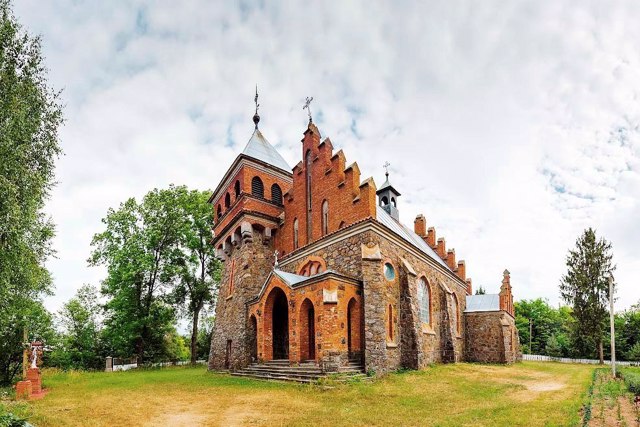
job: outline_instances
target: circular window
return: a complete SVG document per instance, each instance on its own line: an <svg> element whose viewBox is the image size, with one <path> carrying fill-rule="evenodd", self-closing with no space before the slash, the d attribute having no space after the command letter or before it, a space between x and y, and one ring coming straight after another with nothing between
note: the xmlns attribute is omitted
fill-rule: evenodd
<svg viewBox="0 0 640 427"><path fill-rule="evenodd" d="M385 263L384 266L384 274L385 278L389 281L393 281L395 278L395 271L393 267L390 263Z"/></svg>

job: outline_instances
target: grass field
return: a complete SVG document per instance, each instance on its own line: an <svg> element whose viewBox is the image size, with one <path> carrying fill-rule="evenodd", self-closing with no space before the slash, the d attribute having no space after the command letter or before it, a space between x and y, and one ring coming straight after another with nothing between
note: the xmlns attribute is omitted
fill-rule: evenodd
<svg viewBox="0 0 640 427"><path fill-rule="evenodd" d="M183 367L111 373L45 372L44 382L50 393L42 400L25 403L11 403L10 409L19 415L26 416L37 426L81 426L242 425L386 425L497 426L580 425L580 413L592 376L593 366L526 362L510 366L463 364L437 365L426 370L395 373L376 381L339 385L332 388L260 381L207 372L203 367Z"/></svg>

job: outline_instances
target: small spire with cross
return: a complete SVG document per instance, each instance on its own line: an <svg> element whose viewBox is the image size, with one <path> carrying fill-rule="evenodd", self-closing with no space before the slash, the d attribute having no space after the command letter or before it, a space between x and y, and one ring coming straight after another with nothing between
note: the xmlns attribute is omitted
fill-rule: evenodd
<svg viewBox="0 0 640 427"><path fill-rule="evenodd" d="M309 119L309 123L312 123L312 116L310 107L310 103L313 101L313 97L306 97L305 104L303 107L303 111L305 109L307 109Z"/></svg>
<svg viewBox="0 0 640 427"><path fill-rule="evenodd" d="M385 175L388 181L389 173L388 169L391 164L387 161L386 161L383 166L385 169Z"/></svg>
<svg viewBox="0 0 640 427"><path fill-rule="evenodd" d="M258 102L258 96L257 83L256 85L256 91L254 100L255 104L255 113L253 117L253 121L255 125L255 128L258 129L258 124L260 120L260 116L258 114L259 105Z"/></svg>

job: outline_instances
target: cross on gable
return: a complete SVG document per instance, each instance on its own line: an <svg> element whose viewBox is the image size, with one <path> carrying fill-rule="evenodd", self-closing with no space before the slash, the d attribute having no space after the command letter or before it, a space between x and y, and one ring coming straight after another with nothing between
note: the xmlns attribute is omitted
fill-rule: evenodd
<svg viewBox="0 0 640 427"><path fill-rule="evenodd" d="M303 107L303 111L305 108L308 111L309 123L312 123L312 117L310 108L310 104L313 100L313 97L306 97L305 104Z"/></svg>

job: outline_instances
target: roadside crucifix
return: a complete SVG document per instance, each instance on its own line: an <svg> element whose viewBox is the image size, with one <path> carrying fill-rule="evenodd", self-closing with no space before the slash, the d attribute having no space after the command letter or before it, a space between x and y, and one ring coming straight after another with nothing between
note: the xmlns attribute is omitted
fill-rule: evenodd
<svg viewBox="0 0 640 427"><path fill-rule="evenodd" d="M313 100L313 97L306 97L305 104L303 107L303 111L305 108L308 111L309 123L312 123L312 116L310 108L310 104Z"/></svg>

